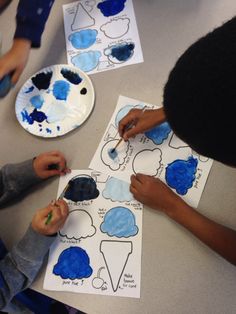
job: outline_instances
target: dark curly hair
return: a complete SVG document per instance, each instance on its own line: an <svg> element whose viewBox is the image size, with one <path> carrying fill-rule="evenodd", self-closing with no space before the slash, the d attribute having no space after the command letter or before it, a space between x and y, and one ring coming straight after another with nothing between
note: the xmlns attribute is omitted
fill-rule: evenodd
<svg viewBox="0 0 236 314"><path fill-rule="evenodd" d="M164 89L164 109L167 119L175 133L184 141L190 145L194 150L203 155L210 157L226 164L236 166L236 16L234 18L214 30L188 48L180 58L170 73L169 77Z"/></svg>

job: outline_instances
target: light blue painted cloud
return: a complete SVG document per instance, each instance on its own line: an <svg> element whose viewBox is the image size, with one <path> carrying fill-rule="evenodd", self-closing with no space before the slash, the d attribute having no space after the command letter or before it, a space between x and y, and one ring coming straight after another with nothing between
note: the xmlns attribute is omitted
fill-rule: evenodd
<svg viewBox="0 0 236 314"><path fill-rule="evenodd" d="M119 122L123 119L122 118L126 116L130 110L135 108L136 109L141 109L145 106L143 104L139 104L135 106L131 105L127 105L120 109L116 116L115 120L115 124L118 129Z"/></svg>
<svg viewBox="0 0 236 314"><path fill-rule="evenodd" d="M88 48L93 45L96 41L97 34L98 34L97 30L87 29L86 29L74 33L69 36L69 40L74 48L79 49L84 49Z"/></svg>
<svg viewBox="0 0 236 314"><path fill-rule="evenodd" d="M107 212L104 218L104 222L102 223L100 228L103 233L107 233L110 237L115 236L119 238L123 237L127 238L128 237L135 236L138 232L138 228L135 221L135 217L134 215L128 208L119 206L111 209Z"/></svg>
<svg viewBox="0 0 236 314"><path fill-rule="evenodd" d="M133 199L133 195L129 192L130 184L126 182L113 177L110 177L106 183L105 189L104 189L103 193L103 197L107 199L111 199L113 201L125 202L126 201L132 201Z"/></svg>
<svg viewBox="0 0 236 314"><path fill-rule="evenodd" d="M166 122L165 122L160 125L146 132L145 133L146 137L147 137L153 141L155 145L156 144L159 145L163 143L164 140L168 138L168 136L171 131L171 129L168 123Z"/></svg>
<svg viewBox="0 0 236 314"><path fill-rule="evenodd" d="M86 52L83 52L74 56L71 58L71 62L76 66L80 68L82 71L87 72L88 72L96 68L99 62L99 60L101 56L101 52L99 51L90 51Z"/></svg>

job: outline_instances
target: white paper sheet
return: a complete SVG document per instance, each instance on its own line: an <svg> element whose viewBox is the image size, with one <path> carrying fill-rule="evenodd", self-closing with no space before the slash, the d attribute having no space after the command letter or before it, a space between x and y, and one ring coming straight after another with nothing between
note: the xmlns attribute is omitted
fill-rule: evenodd
<svg viewBox="0 0 236 314"><path fill-rule="evenodd" d="M140 298L141 260L142 238L142 205L134 200L127 183L92 170L74 170L69 174L59 180L58 197L63 194L70 208L70 213L65 224L59 233L57 239L51 248L44 283L44 289L51 290L98 294ZM70 180L70 185L64 195L63 191Z"/></svg>
<svg viewBox="0 0 236 314"><path fill-rule="evenodd" d="M142 173L157 177L167 184L187 202L192 206L197 207L212 165L212 160L197 154L185 143L174 134L167 123L163 124L157 129L150 133L137 135L134 139L130 139L126 142L122 141L117 150L118 155L115 159L110 158L108 152L115 146L119 139L118 126L120 120L133 108L142 108L145 106L152 109L159 108L156 106L141 102L137 100L120 96L115 110L100 143L90 164L89 168L98 170L107 174L129 182L131 174Z"/></svg>
<svg viewBox="0 0 236 314"><path fill-rule="evenodd" d="M132 0L122 0L116 1L116 5L110 0L103 1L101 0L80 0L63 6L65 33L68 64L77 66L83 71L89 74L96 73L103 71L110 70L137 63L143 62L143 58L133 6Z"/></svg>

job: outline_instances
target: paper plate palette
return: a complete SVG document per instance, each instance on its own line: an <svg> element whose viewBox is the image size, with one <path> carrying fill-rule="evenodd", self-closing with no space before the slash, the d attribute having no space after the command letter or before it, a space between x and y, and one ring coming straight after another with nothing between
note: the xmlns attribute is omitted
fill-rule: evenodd
<svg viewBox="0 0 236 314"><path fill-rule="evenodd" d="M80 126L89 116L93 109L95 97L94 89L90 78L83 72L79 69L72 66L64 65L55 65L43 69L36 73L28 80L24 83L17 96L15 108L17 119L24 129L37 136L46 137L54 137L61 136Z"/></svg>

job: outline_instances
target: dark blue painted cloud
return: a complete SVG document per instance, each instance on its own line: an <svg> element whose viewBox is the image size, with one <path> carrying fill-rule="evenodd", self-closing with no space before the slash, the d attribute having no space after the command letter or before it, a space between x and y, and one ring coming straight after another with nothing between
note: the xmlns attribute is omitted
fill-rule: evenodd
<svg viewBox="0 0 236 314"><path fill-rule="evenodd" d="M86 251L79 247L72 247L65 249L60 255L57 263L54 267L53 270L53 274L59 276L64 279L72 279L70 280L86 278L90 277L93 271L93 270L90 265L90 260L88 255Z"/></svg>
<svg viewBox="0 0 236 314"><path fill-rule="evenodd" d="M171 131L171 129L168 123L166 122L146 132L145 133L146 137L147 137L152 140L155 144L159 145L163 143L164 140L168 138L168 136Z"/></svg>
<svg viewBox="0 0 236 314"><path fill-rule="evenodd" d="M123 8L124 10L126 0L106 0L99 3L98 2L97 8L99 8L103 15L107 17L116 15L117 14L123 11Z"/></svg>
<svg viewBox="0 0 236 314"><path fill-rule="evenodd" d="M94 199L98 197L99 195L99 191L97 187L96 183L92 177L86 176L78 176L69 181L69 186L64 196L66 199L71 200L75 202Z"/></svg>
<svg viewBox="0 0 236 314"><path fill-rule="evenodd" d="M197 159L191 156L186 160L176 160L168 165L166 168L166 172L165 177L167 183L171 188L175 189L177 193L181 195L185 195L188 191L189 188L191 188L195 179L195 174L197 169L198 161Z"/></svg>
<svg viewBox="0 0 236 314"><path fill-rule="evenodd" d="M119 238L124 237L128 237L136 235L138 232L138 228L135 221L135 217L133 213L128 208L119 206L111 209L107 212L104 218L104 221L101 225L101 231L108 234L110 236L115 236Z"/></svg>

